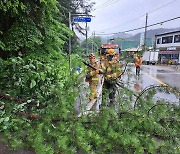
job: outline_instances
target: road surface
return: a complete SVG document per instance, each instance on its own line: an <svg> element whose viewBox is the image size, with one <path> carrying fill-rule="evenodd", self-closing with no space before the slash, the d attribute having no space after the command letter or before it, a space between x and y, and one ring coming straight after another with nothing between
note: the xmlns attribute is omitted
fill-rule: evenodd
<svg viewBox="0 0 180 154"><path fill-rule="evenodd" d="M179 93L180 89L180 71L177 71L172 68L173 67L168 66L164 66L148 65L143 65L141 68L141 72L139 76L136 76L135 73L135 67L133 64L129 64L128 67L128 69L130 69L129 73L128 71L123 75L122 79L125 84L127 83L128 88L129 88L137 93L140 93L142 90L151 85L164 85L169 87L170 88L176 88L178 93ZM176 103L180 103L179 101L180 101L178 97L173 94L158 93L155 95L159 98L162 98L168 101L171 101Z"/></svg>

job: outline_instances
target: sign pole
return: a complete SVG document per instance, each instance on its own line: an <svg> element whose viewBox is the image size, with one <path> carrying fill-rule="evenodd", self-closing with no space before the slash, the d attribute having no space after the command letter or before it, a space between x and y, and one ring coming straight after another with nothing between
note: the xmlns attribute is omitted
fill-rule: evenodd
<svg viewBox="0 0 180 154"><path fill-rule="evenodd" d="M93 31L92 33L92 52L94 52L93 49L93 42L94 40L93 35Z"/></svg>
<svg viewBox="0 0 180 154"><path fill-rule="evenodd" d="M85 33L86 39L86 51L85 52L87 56L88 52L88 41L87 36L88 38L88 31L87 33L88 29L87 22L91 22L91 18L89 18L93 15L81 14L72 14L73 15L72 16L77 15L79 15L74 17L73 18L73 22L85 22L86 24L85 31L86 29L86 35ZM71 17L71 14L69 15L70 17L68 18L72 18ZM69 24L70 22L70 20L72 19L69 19ZM71 46L68 47L71 48ZM69 50L70 52L72 51L70 50Z"/></svg>
<svg viewBox="0 0 180 154"><path fill-rule="evenodd" d="M86 56L88 53L88 46L87 33L87 21L86 23Z"/></svg>
<svg viewBox="0 0 180 154"><path fill-rule="evenodd" d="M69 70L71 73L71 36L69 36ZM69 12L69 27L71 31L71 12Z"/></svg>

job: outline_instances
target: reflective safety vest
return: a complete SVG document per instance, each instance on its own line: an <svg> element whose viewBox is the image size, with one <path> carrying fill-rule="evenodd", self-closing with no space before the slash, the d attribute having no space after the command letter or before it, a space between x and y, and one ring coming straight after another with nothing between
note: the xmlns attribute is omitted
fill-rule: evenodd
<svg viewBox="0 0 180 154"><path fill-rule="evenodd" d="M106 77L109 75L111 76L111 79L115 79L119 77L121 73L120 63L119 60L115 59L111 61L106 60L102 65L102 72L104 73L106 81L107 80L110 80Z"/></svg>
<svg viewBox="0 0 180 154"><path fill-rule="evenodd" d="M88 75L89 81L85 80L88 82L93 81L98 81L99 79L99 73L98 75L99 66L98 62L93 63L95 64L90 64L94 67L98 69L97 70L91 69L93 68L88 67L87 75L86 76L86 80Z"/></svg>

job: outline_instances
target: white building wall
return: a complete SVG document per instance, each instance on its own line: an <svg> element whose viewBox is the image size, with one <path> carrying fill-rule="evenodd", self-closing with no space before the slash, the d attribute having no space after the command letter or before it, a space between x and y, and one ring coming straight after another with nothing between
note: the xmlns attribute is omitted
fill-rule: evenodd
<svg viewBox="0 0 180 154"><path fill-rule="evenodd" d="M175 47L180 46L180 42L178 43L173 43L162 44L162 37L173 36L173 42L174 42L174 35L180 35L180 32L176 33L174 33L160 36L159 35L156 39L156 48L165 47ZM161 44L157 44L157 39L160 38L161 38Z"/></svg>

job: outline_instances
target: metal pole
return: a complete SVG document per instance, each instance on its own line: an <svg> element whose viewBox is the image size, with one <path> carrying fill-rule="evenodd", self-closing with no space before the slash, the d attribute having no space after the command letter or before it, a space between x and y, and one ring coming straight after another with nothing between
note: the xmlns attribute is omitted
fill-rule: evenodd
<svg viewBox="0 0 180 154"><path fill-rule="evenodd" d="M69 37L69 71L71 71L71 37ZM71 31L71 12L69 12L69 27Z"/></svg>
<svg viewBox="0 0 180 154"><path fill-rule="evenodd" d="M144 53L146 49L146 42L147 28L147 23L148 17L148 13L146 13L146 20L145 27L144 40ZM149 63L150 65L150 61L151 51L149 51Z"/></svg>
<svg viewBox="0 0 180 154"><path fill-rule="evenodd" d="M93 31L92 33L92 53L93 51L93 41L94 43Z"/></svg>
<svg viewBox="0 0 180 154"><path fill-rule="evenodd" d="M96 46L95 41L95 30L92 34L92 52L95 52L95 44Z"/></svg>
<svg viewBox="0 0 180 154"><path fill-rule="evenodd" d="M88 53L88 46L87 33L87 21L86 23L86 56Z"/></svg>
<svg viewBox="0 0 180 154"><path fill-rule="evenodd" d="M144 50L145 52L146 43L146 39L147 27L148 14L146 12L146 20L145 27L144 40Z"/></svg>
<svg viewBox="0 0 180 154"><path fill-rule="evenodd" d="M95 39L95 30L94 33L93 40L94 46L93 50L95 53L95 44L96 46Z"/></svg>

